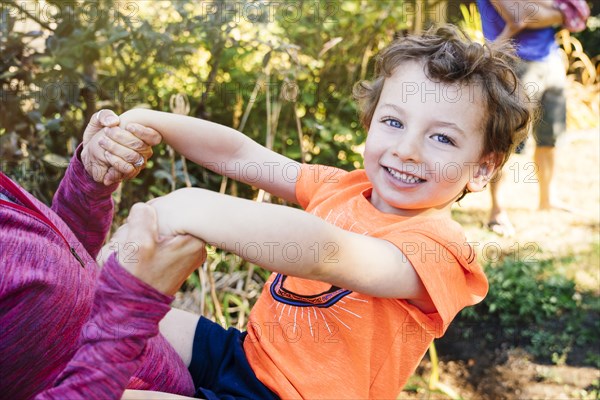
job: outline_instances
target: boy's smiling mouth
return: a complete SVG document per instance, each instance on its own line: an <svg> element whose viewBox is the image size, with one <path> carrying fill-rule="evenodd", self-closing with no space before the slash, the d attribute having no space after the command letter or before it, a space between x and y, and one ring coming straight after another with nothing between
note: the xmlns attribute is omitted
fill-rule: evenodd
<svg viewBox="0 0 600 400"><path fill-rule="evenodd" d="M389 167L384 167L384 168L388 173L388 174L396 180L406 184L415 184L425 182L425 180L418 177L414 175L407 173L398 171Z"/></svg>

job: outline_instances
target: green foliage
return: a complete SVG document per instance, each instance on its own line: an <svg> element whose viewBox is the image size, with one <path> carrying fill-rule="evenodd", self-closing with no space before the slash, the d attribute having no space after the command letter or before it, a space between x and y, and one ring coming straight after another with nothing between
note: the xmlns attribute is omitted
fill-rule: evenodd
<svg viewBox="0 0 600 400"><path fill-rule="evenodd" d="M584 31L571 34L582 43L584 49L589 49L589 55L592 57L600 56L600 4L596 2L591 9L592 13L587 22L587 27Z"/></svg>
<svg viewBox="0 0 600 400"><path fill-rule="evenodd" d="M563 364L572 358L577 358L576 362L585 364L598 365L597 344L598 315L600 311L597 296L578 291L574 280L567 277L558 267L569 263L572 269L577 259L524 261L506 256L499 264L486 266L486 273L491 287L485 301L475 307L464 309L457 321L457 329L463 332L463 337L473 339L480 334L477 327L486 326L482 336L489 342L514 346L525 346L530 353L541 360L558 364Z"/></svg>
<svg viewBox="0 0 600 400"><path fill-rule="evenodd" d="M1 169L44 202L49 203L70 158L81 141L83 130L92 115L103 107L119 113L139 105L169 112L171 95L182 94L189 100L190 114L236 128L255 140L293 159L352 169L362 166L361 146L367 135L359 124L351 92L355 82L369 77L373 67L373 56L399 32L411 29L416 18L414 1L381 2L358 0L343 1L237 2L218 0L207 2L168 1L123 2L107 0L73 2L69 0L24 1L0 0L0 148ZM234 182L224 182L222 178L192 163L186 163L162 144L157 147L145 170L134 180L124 183L115 194L116 210L115 225L120 224L132 204L165 194L186 184L218 190L241 197L257 198L256 189ZM190 279L189 286L202 288L202 313L242 325L247 313L246 303L251 306L266 276L258 268L219 252L214 252L201 272ZM237 281L221 279L227 275L239 277Z"/></svg>
<svg viewBox="0 0 600 400"><path fill-rule="evenodd" d="M90 117L100 108L110 108L119 113L139 105L170 112L169 99L174 94L185 94L189 100L192 115L242 129L245 134L294 159L335 165L347 169L361 167L360 146L366 135L358 123L356 109L351 97L353 83L369 76L372 56L393 38L395 32L408 27L401 2L297 2L267 6L259 2L247 2L253 7L241 7L240 2L161 2L125 3L112 0L84 1L73 7L73 1L56 0L43 3L0 0L2 21L0 83L1 90L0 103L4 111L0 117L2 169L48 204L59 180L44 178L59 176L80 140L83 129ZM139 178L122 186L120 210L127 210L132 203L165 193L185 184L185 167L163 147L156 149L154 161ZM222 179L194 165L190 165L189 176L193 184L218 190ZM228 185L229 193L250 198L257 196L254 189L233 184ZM242 115L246 111L247 119L242 127ZM47 154L59 162L48 162Z"/></svg>
<svg viewBox="0 0 600 400"><path fill-rule="evenodd" d="M486 270L490 284L490 292L487 300L488 312L492 314L497 313L502 324L515 326L527 323L539 323L550 318L558 317L567 312L574 310L578 305L575 299L575 285L573 281L567 279L562 275L552 274L546 278L542 276L550 270L552 265L552 261L534 262L526 262L509 260L501 265Z"/></svg>

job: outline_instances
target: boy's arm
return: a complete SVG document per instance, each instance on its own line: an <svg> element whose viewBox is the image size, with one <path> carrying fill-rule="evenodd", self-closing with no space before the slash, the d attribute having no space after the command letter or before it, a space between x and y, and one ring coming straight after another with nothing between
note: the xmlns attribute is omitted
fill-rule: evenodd
<svg viewBox="0 0 600 400"><path fill-rule="evenodd" d="M156 208L159 220L159 230L161 234L185 233L193 235L213 245L236 254L269 270L302 278L317 280L358 292L379 297L411 299L415 304L428 298L423 284L409 261L399 249L388 241L350 232L334 226L313 215L298 209L277 205L260 203L224 195L201 189L191 188L176 191L164 197L152 200L150 204Z"/></svg>
<svg viewBox="0 0 600 400"><path fill-rule="evenodd" d="M300 169L299 163L264 147L240 132L222 125L191 117L143 109L135 109L126 112L120 116L121 124L126 127L128 123L135 122L150 127L161 133L164 141L187 158L217 173L262 189L289 202L297 203L295 191L295 185Z"/></svg>

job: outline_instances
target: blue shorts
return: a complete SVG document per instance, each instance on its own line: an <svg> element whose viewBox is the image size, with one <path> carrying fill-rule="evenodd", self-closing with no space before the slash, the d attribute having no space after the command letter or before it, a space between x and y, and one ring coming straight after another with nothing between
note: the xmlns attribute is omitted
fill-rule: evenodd
<svg viewBox="0 0 600 400"><path fill-rule="evenodd" d="M247 400L251 399L270 400L280 400L277 396L258 380L248 362L243 349L243 342L246 334L234 328L224 329L219 325L201 316L196 328L193 345L192 359L189 367L195 386L197 390L195 396L205 398L209 400Z"/></svg>

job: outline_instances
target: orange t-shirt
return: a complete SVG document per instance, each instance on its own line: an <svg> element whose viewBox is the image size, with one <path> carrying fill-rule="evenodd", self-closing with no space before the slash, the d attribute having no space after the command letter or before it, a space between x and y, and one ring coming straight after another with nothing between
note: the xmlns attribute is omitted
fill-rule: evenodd
<svg viewBox="0 0 600 400"><path fill-rule="evenodd" d="M471 246L467 243L461 226L450 218L432 217L404 217L380 212L369 202L372 186L363 170L348 172L330 167L303 164L301 175L296 185L296 197L305 210L343 229L380 238L394 243L406 255L422 280L437 312L426 314L404 300L372 297L327 284L274 273L270 277L250 315L244 349L251 366L260 381L284 399L395 399L421 360L433 339L442 336L451 321L462 308L480 302L487 293L488 285ZM323 252L320 256L336 258L334 244L329 248L325 245L309 250ZM372 262L377 263L378 255L373 253ZM365 265L365 274L369 274L369 265Z"/></svg>

